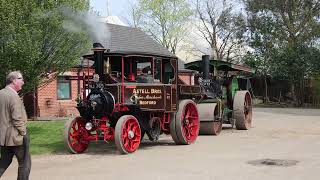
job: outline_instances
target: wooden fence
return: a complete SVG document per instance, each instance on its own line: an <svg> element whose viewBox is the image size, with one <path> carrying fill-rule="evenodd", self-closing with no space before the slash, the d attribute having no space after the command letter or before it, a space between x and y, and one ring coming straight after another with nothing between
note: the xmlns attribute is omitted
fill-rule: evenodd
<svg viewBox="0 0 320 180"><path fill-rule="evenodd" d="M303 106L311 108L320 108L320 80L314 80L306 79L302 85L302 87L299 93L303 99ZM269 78L266 80L267 84L268 90L267 92L269 100L275 102L285 102L292 101L292 96L290 93L290 85L288 81L282 80L274 80ZM251 81L254 96L259 97L265 97L265 80L264 78L252 78Z"/></svg>

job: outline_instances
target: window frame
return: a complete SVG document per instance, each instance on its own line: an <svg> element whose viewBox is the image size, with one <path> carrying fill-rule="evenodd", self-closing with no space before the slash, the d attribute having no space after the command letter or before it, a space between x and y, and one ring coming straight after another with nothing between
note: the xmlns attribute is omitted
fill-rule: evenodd
<svg viewBox="0 0 320 180"><path fill-rule="evenodd" d="M71 80L67 80L66 77L68 76L57 76L57 80L56 93L57 100L71 100L72 98L72 87ZM68 83L69 87L69 97L67 98L60 98L58 93L59 87L59 83ZM62 78L64 79L61 79Z"/></svg>

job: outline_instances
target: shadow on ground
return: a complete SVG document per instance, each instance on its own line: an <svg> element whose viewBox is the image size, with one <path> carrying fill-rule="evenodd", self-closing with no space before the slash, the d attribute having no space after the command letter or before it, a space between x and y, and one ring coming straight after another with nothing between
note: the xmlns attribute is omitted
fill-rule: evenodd
<svg viewBox="0 0 320 180"><path fill-rule="evenodd" d="M93 155L120 155L120 152L118 151L114 142L109 142L100 141L96 142L92 142L90 143L88 148L84 153L84 154ZM176 145L173 140L172 140L166 136L163 140L161 137L161 139L155 142L150 141L147 139L143 139L137 151L153 149L154 148L159 148L159 146L176 146ZM66 148L63 143L63 149L54 149L56 150L52 153L61 155L66 154L70 154L66 149Z"/></svg>

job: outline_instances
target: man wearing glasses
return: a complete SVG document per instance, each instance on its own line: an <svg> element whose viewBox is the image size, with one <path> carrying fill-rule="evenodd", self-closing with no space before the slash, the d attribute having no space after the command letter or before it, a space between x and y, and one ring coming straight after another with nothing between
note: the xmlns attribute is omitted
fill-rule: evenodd
<svg viewBox="0 0 320 180"><path fill-rule="evenodd" d="M31 164L31 160L30 155L28 150L29 142L28 142L26 126L27 121L27 117L24 105L20 98L18 94L24 84L24 80L20 71L13 71L8 74L6 78L6 87L0 90L0 145L1 149L0 170L0 178L12 162L13 156L16 156L19 165L18 170L18 180L28 180L29 178Z"/></svg>

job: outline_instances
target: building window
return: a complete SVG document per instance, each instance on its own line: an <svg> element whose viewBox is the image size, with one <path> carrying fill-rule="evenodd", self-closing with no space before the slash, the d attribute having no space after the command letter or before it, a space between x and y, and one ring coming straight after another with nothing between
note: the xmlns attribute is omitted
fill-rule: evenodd
<svg viewBox="0 0 320 180"><path fill-rule="evenodd" d="M65 76L58 76L57 81L57 98L58 100L62 100L71 99L71 84L70 80L67 80Z"/></svg>

